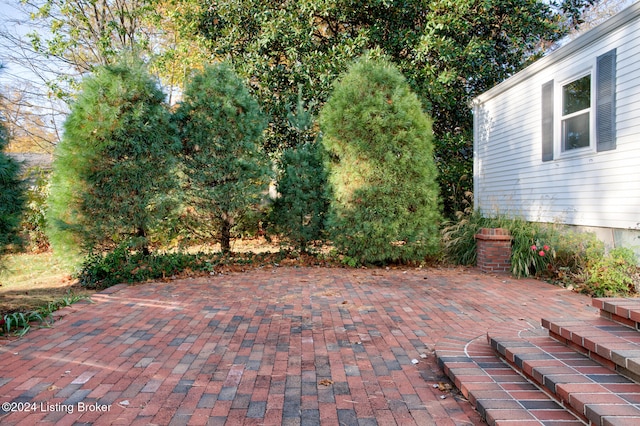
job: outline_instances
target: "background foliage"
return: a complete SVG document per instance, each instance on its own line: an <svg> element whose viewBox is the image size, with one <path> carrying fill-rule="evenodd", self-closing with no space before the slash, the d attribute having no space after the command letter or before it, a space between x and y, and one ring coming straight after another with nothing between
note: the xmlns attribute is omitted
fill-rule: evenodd
<svg viewBox="0 0 640 426"><path fill-rule="evenodd" d="M468 101L525 66L540 55L579 21L580 12L591 0L571 0L549 3L536 0L501 0L488 2L481 0L372 0L353 2L338 0L265 1L219 0L201 11L195 37L201 37L212 56L230 61L241 77L251 81L251 89L271 119L265 145L270 153L296 144L296 135L285 121L288 108L296 103L297 90L300 86L312 114L316 114L328 98L333 80L356 58L371 49L381 49L402 72L432 118L437 142L435 154L441 172L439 182L444 195L445 213L451 217L459 205L458 197L472 189L471 179L457 179L471 171L472 119Z"/></svg>

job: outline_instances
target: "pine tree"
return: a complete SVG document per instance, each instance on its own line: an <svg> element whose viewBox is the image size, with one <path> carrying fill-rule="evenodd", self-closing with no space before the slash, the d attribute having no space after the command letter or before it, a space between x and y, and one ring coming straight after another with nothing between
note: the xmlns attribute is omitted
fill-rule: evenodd
<svg viewBox="0 0 640 426"><path fill-rule="evenodd" d="M222 251L229 253L233 227L252 206L256 205L267 188L271 171L269 159L261 148L266 121L257 103L251 96L247 88L227 64L219 64L206 67L204 71L194 76L186 88L183 101L175 114L183 146L182 157L187 183L187 202L203 220L214 224ZM207 226L208 222L200 225Z"/></svg>
<svg viewBox="0 0 640 426"><path fill-rule="evenodd" d="M326 177L318 143L306 143L293 148L286 149L282 155L281 164L282 171L278 184L278 197L274 202L270 220L275 227L275 231L280 237L301 252L307 252L309 247L310 243L323 239L324 224L328 203L325 193Z"/></svg>
<svg viewBox="0 0 640 426"><path fill-rule="evenodd" d="M177 137L164 101L165 97L158 84L148 73L144 65L134 60L125 60L117 64L98 68L93 75L83 81L81 92L64 124L64 136L55 153L49 209L49 236L54 250L60 253L76 254L94 250L106 250L125 243L148 254L154 228L167 213L170 207L165 198L175 186L173 169L175 154L179 147Z"/></svg>
<svg viewBox="0 0 640 426"><path fill-rule="evenodd" d="M329 184L332 194L328 224L331 234L330 238L339 251L361 263L378 263L421 260L437 251L439 238L438 228L440 219L438 187L436 181L437 173L433 158L431 121L424 113L419 101L400 72L388 60L365 56L353 64L337 83L327 103L321 111L320 122L324 145L328 155L327 167Z"/></svg>
<svg viewBox="0 0 640 426"><path fill-rule="evenodd" d="M20 232L20 224L25 203L24 181L20 180L20 164L3 152L9 141L6 129L2 122L0 122L0 258L12 245L21 245Z"/></svg>
<svg viewBox="0 0 640 426"><path fill-rule="evenodd" d="M288 123L297 140L295 147L285 149L280 160L280 171L277 184L278 196L274 202L269 219L274 229L273 233L277 234L283 242L287 243L301 252L307 252L310 244L323 238L324 222L328 206L328 200L326 196L326 175L322 158L321 144L309 138L310 130L314 124L313 116L305 109L301 91L299 90L295 114L292 110L288 115Z"/></svg>

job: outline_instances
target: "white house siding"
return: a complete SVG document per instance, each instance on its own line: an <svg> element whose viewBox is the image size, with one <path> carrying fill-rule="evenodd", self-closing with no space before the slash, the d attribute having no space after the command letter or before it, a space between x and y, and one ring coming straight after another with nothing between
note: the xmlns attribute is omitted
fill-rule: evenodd
<svg viewBox="0 0 640 426"><path fill-rule="evenodd" d="M561 48L474 100L474 185L475 206L485 215L500 214L521 217L531 221L564 223L578 226L637 231L637 243L640 247L640 36L640 3L637 3L606 23ZM616 48L616 149L612 151L581 153L561 157L557 150L552 161L542 162L542 124L541 97L542 85L553 79L558 81L580 71L597 57ZM618 232L618 239L629 239L627 234Z"/></svg>

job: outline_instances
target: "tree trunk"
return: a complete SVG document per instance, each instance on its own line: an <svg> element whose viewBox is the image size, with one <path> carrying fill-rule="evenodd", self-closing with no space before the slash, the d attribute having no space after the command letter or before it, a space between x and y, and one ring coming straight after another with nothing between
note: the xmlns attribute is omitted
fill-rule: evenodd
<svg viewBox="0 0 640 426"><path fill-rule="evenodd" d="M144 239L145 243L143 247L141 248L143 255L148 256L152 253L151 252L148 246L148 242L146 238L146 234L145 230L141 227L138 227L137 230L136 236L141 238Z"/></svg>
<svg viewBox="0 0 640 426"><path fill-rule="evenodd" d="M221 249L223 253L228 253L232 250L230 249L231 229L232 225L231 221L223 219L221 229L221 234L220 239Z"/></svg>

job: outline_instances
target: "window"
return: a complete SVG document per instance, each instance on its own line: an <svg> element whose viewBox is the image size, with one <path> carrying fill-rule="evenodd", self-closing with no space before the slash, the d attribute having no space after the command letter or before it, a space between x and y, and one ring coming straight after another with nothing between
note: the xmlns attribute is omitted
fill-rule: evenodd
<svg viewBox="0 0 640 426"><path fill-rule="evenodd" d="M590 74L566 84L562 88L562 111L561 124L562 152L590 146L590 131L591 95L591 76Z"/></svg>
<svg viewBox="0 0 640 426"><path fill-rule="evenodd" d="M591 147L598 152L615 149L615 77L616 49L597 57L594 68L585 73L558 85L552 80L542 85L542 161L552 161L555 155L571 152L578 152Z"/></svg>

